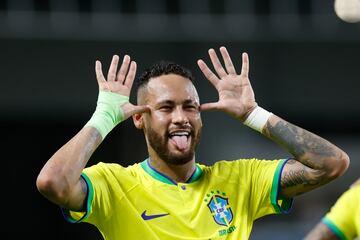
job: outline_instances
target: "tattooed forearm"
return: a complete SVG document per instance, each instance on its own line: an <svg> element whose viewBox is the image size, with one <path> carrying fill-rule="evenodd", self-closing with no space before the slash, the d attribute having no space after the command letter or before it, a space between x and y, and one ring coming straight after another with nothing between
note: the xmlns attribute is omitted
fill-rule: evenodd
<svg viewBox="0 0 360 240"><path fill-rule="evenodd" d="M268 121L263 131L263 134L287 150L294 158L294 160L289 160L284 167L282 171L281 182L281 195L285 197L292 197L308 191L320 186L343 174L349 165L349 159L346 153L328 141L306 130L285 121L277 116L273 115Z"/></svg>
<svg viewBox="0 0 360 240"><path fill-rule="evenodd" d="M308 131L287 122L279 118L278 117L278 121L272 122L268 121L264 133L266 135L271 139L289 151L296 159L301 161L304 164L318 169L323 167L324 162L323 159L325 158L334 157L338 154L337 148L326 140ZM317 161L312 161L310 160L316 156Z"/></svg>

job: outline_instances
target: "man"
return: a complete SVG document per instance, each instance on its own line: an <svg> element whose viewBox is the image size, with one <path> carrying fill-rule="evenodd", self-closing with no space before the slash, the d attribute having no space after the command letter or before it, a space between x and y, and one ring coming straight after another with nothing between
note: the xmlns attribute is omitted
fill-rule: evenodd
<svg viewBox="0 0 360 240"><path fill-rule="evenodd" d="M304 239L309 240L333 240L342 239L347 240L354 239L360 236L360 177L356 182L351 185L350 189L343 193L341 197L339 198L335 204L322 220L322 221L315 226Z"/></svg>
<svg viewBox="0 0 360 240"><path fill-rule="evenodd" d="M84 221L95 224L105 239L248 239L254 220L268 214L287 212L290 208L293 197L321 186L342 175L347 169L349 162L347 154L333 144L318 136L291 124L258 106L248 77L249 63L247 54L243 52L241 73L237 74L225 46L220 48L225 67L223 67L214 49L209 49L209 55L216 74L212 72L203 60L198 60L198 65L205 76L218 91L219 98L217 102L200 104L198 95L189 72L177 64L169 63L156 64L141 76L137 96L138 106L128 103L129 95L136 72L136 64L126 54L118 72L118 55L113 57L106 80L103 75L100 61L96 61L96 75L99 86L99 96L96 110L84 128L54 154L45 165L38 176L37 185L40 192L51 201L61 206L68 220L74 222ZM206 166L195 163L195 149L200 139L202 124L200 111L220 110L239 120L288 150L293 157L289 159L261 161L256 159L247 159L232 161L220 161L212 166ZM143 130L150 158L126 168L116 164L100 164L84 168L92 154L113 127L132 116L136 128Z"/></svg>

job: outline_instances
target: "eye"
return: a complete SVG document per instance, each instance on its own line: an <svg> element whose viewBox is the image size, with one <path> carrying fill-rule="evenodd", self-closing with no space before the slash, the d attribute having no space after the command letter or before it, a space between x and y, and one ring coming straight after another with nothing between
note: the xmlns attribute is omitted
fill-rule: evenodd
<svg viewBox="0 0 360 240"><path fill-rule="evenodd" d="M192 110L198 110L198 107L195 105L186 105L184 108L188 110L194 111Z"/></svg>
<svg viewBox="0 0 360 240"><path fill-rule="evenodd" d="M172 107L168 105L163 105L165 106L161 106L158 108L162 111L169 111L173 108Z"/></svg>

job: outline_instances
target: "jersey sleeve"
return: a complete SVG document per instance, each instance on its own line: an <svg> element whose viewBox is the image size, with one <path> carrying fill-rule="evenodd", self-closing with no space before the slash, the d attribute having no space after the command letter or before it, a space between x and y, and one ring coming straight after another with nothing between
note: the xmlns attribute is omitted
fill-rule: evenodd
<svg viewBox="0 0 360 240"><path fill-rule="evenodd" d="M257 206L253 210L253 218L256 219L266 215L273 214L288 213L292 205L293 198L288 199L279 197L280 185L281 173L285 164L286 164L287 159L282 160L257 160L252 163L251 172L251 198L252 206Z"/></svg>
<svg viewBox="0 0 360 240"><path fill-rule="evenodd" d="M102 223L98 219L106 220L112 213L111 208L111 200L114 196L121 197L123 193L122 189L119 184L114 184L117 180L113 175L113 169L110 168L108 164L100 163L98 164L84 169L81 175L87 186L86 208L85 212L79 212L71 211L66 209L62 209L63 214L66 220L72 223L87 222L93 224L97 226Z"/></svg>
<svg viewBox="0 0 360 240"><path fill-rule="evenodd" d="M325 216L322 220L323 223L341 239L353 239L356 237L355 214L354 214L359 207L360 203L360 186L356 186L348 190L339 198L335 204Z"/></svg>

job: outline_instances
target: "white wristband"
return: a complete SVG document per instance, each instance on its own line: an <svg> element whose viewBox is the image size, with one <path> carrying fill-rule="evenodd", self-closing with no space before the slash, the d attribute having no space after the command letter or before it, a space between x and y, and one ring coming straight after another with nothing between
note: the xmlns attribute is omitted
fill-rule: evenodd
<svg viewBox="0 0 360 240"><path fill-rule="evenodd" d="M265 125L272 114L272 113L258 106L250 113L250 114L244 122L245 125L261 133Z"/></svg>

